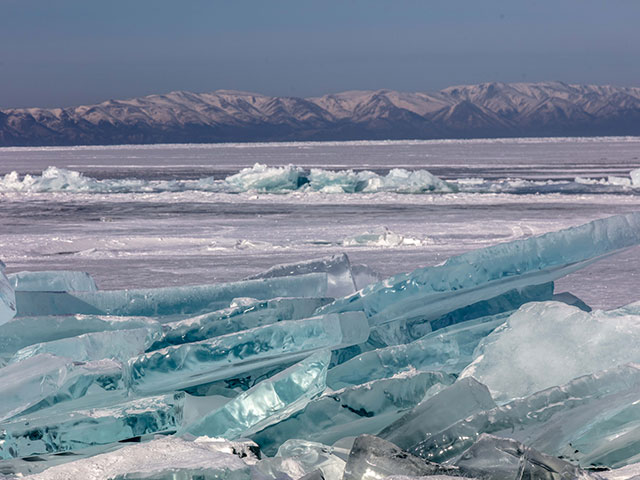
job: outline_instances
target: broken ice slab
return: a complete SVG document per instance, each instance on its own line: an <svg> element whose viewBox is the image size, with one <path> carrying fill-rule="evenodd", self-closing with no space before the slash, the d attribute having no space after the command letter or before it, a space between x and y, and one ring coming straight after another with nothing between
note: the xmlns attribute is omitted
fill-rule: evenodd
<svg viewBox="0 0 640 480"><path fill-rule="evenodd" d="M16 363L40 354L46 353L82 362L104 359L113 359L125 362L129 359L145 352L161 335L161 326L157 324L144 328L87 333L77 336L31 345L20 350L10 359L8 363Z"/></svg>
<svg viewBox="0 0 640 480"><path fill-rule="evenodd" d="M256 466L259 471L270 478L281 478L283 473L292 478L303 478L316 472L320 475L314 476L315 480L321 480L320 476L325 480L342 480L344 470L346 463L341 457L347 458L349 450L334 447L315 442L296 439L290 439L281 445L274 457L263 458Z"/></svg>
<svg viewBox="0 0 640 480"><path fill-rule="evenodd" d="M567 479L596 480L602 480L599 476L581 469L570 463L558 458L541 453L514 440L483 434L479 438L476 443L455 460L455 464L467 476L490 480L503 480L508 479L519 480L525 478L540 480L563 480Z"/></svg>
<svg viewBox="0 0 640 480"><path fill-rule="evenodd" d="M74 362L66 358L45 354L41 354L0 369L0 399L0 421L12 418L19 414L25 414L52 405L89 394L99 395L122 387L122 364L112 360L103 360L91 362Z"/></svg>
<svg viewBox="0 0 640 480"><path fill-rule="evenodd" d="M373 326L366 347L379 348L391 345L399 345L409 343L422 337L430 332L450 326L482 317L499 314L515 310L527 302L550 300L553 296L554 282L549 282L541 285L533 285L511 290L501 295L456 309L440 317L426 321L422 318L404 319Z"/></svg>
<svg viewBox="0 0 640 480"><path fill-rule="evenodd" d="M449 259L442 265L417 269L410 273L400 274L378 283L371 285L352 295L321 308L319 313L326 313L362 310L368 316L371 326L396 320L419 318L424 321L434 319L458 308L495 297L515 288L546 283L584 267L608 254L640 243L640 213L632 213L594 221L584 225L472 251Z"/></svg>
<svg viewBox="0 0 640 480"><path fill-rule="evenodd" d="M16 315L16 299L14 290L4 273L5 265L1 260L0 263L0 325L7 323Z"/></svg>
<svg viewBox="0 0 640 480"><path fill-rule="evenodd" d="M474 414L431 436L408 451L414 454L435 461L446 461L462 453L483 433L515 439L546 454L560 457L583 466L601 466L618 467L637 460L637 446L640 440L640 365L630 364L606 371L578 378L560 387L554 387L491 409Z"/></svg>
<svg viewBox="0 0 640 480"><path fill-rule="evenodd" d="M506 319L505 324L492 332L479 346L475 354L475 360L462 372L461 377L472 376L489 387L494 399L504 402L517 397L522 397L551 386L563 384L576 377L630 362L640 362L640 350L636 347L640 342L640 314L632 314L629 309L586 312L576 307L557 302L528 303Z"/></svg>
<svg viewBox="0 0 640 480"><path fill-rule="evenodd" d="M392 443L372 435L361 435L355 440L347 461L344 473L343 480L379 480L392 475L401 475L417 477L425 477L436 475L462 476L459 467L439 465L414 456L404 451Z"/></svg>
<svg viewBox="0 0 640 480"><path fill-rule="evenodd" d="M258 300L248 303L240 303L234 306L217 311L178 321L164 324L162 338L154 345L154 349L162 348L168 346L204 340L218 336L286 320L296 320L311 317L316 309L328 303L332 299L324 298L278 298L267 300Z"/></svg>
<svg viewBox="0 0 640 480"><path fill-rule="evenodd" d="M383 278L382 275L368 266L363 264L351 264L351 271L354 281L356 290L360 290L366 286L373 283L379 282Z"/></svg>
<svg viewBox="0 0 640 480"><path fill-rule="evenodd" d="M243 445L238 442L231 442L220 439L201 438L190 440L172 436L137 444L131 444L110 452L55 466L35 475L28 477L32 480L67 480L71 479L94 480L121 480L144 479L164 480L191 479L197 478L223 480L256 480L253 464L257 461Z"/></svg>
<svg viewBox="0 0 640 480"><path fill-rule="evenodd" d="M76 450L98 445L105 445L152 433L165 432L173 432L178 429L182 421L185 395L183 391L171 394L126 401L124 395L109 395L92 403L104 406L91 406L91 402L84 402L87 406L80 402L68 402L63 409L54 407L42 410L31 415L0 424L0 459L5 459ZM113 404L109 402L122 402Z"/></svg>
<svg viewBox="0 0 640 480"><path fill-rule="evenodd" d="M206 313L228 307L232 300L239 297L250 297L262 300L279 297L325 297L327 286L327 273L312 273L298 276L262 279L209 285L87 292L17 292L16 297L18 316L30 316L84 314L131 316L159 316Z"/></svg>
<svg viewBox="0 0 640 480"><path fill-rule="evenodd" d="M405 411L415 406L426 397L435 394L440 388L452 384L456 377L439 372L420 372L413 370L398 374L392 377L373 381L362 385L354 386L336 391L329 391L308 403L304 409L277 424L271 426L250 437L268 454L273 454L280 445L290 438L296 438L316 441L326 444L331 444L342 438L367 433L376 433L403 415Z"/></svg>
<svg viewBox="0 0 640 480"><path fill-rule="evenodd" d="M401 418L388 426L377 435L407 450L428 438L433 434L439 432L459 421L475 413L496 407L487 388L472 378L463 379L444 389L420 403Z"/></svg>
<svg viewBox="0 0 640 480"><path fill-rule="evenodd" d="M295 263L276 265L265 271L245 278L247 279L274 278L300 275L312 273L326 273L328 278L328 287L326 292L326 296L335 298L339 298L353 293L357 290L355 284L354 278L352 274L350 262L346 254L339 254L327 257Z"/></svg>
<svg viewBox="0 0 640 480"><path fill-rule="evenodd" d="M62 271L18 272L7 276L15 291L36 291L59 292L83 291L88 292L97 291L97 287L95 281L88 273L79 271Z"/></svg>
<svg viewBox="0 0 640 480"><path fill-rule="evenodd" d="M179 433L187 432L192 434L231 439L249 435L281 420L301 409L313 398L322 393L326 386L326 373L331 357L330 351L326 350L315 354L262 382L230 401L220 408L201 416L194 422L181 428Z"/></svg>
<svg viewBox="0 0 640 480"><path fill-rule="evenodd" d="M509 313L472 320L441 329L430 333L412 343L397 345L365 352L349 360L330 369L327 378L327 385L334 389L365 383L372 380L389 377L399 372L414 369L425 371L442 371L453 374L458 374L473 360L473 352L480 341L504 322Z"/></svg>
<svg viewBox="0 0 640 480"><path fill-rule="evenodd" d="M157 321L147 317L128 317L81 315L26 317L15 318L10 322L0 326L0 359L9 357L22 348L39 343L49 342L95 332L136 329L145 328L154 331L160 327Z"/></svg>
<svg viewBox="0 0 640 480"><path fill-rule="evenodd" d="M168 347L139 356L129 361L133 389L146 394L168 391L234 377L256 369L298 360L322 349L336 349L363 342L368 337L368 326L365 316L360 312L351 312L347 314L333 314L282 322L226 335L203 341Z"/></svg>

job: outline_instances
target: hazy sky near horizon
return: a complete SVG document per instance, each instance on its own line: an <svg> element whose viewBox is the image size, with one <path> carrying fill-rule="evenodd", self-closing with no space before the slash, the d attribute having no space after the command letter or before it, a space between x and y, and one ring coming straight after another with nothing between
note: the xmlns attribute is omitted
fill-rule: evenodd
<svg viewBox="0 0 640 480"><path fill-rule="evenodd" d="M640 0L327 0L319 1L297 0L182 0L0 0L0 108L66 106L180 90L202 92L228 88L274 95L311 96L347 90L386 88L407 91L434 91L450 85L497 81L555 81L640 86Z"/></svg>

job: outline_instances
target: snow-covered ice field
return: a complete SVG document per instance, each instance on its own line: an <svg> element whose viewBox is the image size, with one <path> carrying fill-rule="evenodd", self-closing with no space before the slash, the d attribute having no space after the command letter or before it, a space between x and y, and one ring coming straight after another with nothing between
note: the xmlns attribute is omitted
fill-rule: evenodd
<svg viewBox="0 0 640 480"><path fill-rule="evenodd" d="M275 264L346 252L353 262L368 264L385 276L440 262L463 251L567 227L614 214L640 210L640 185L634 186L628 172L640 167L640 138L634 137L576 139L527 139L436 141L330 142L314 143L22 148L0 148L0 223L0 249L8 273L23 270L73 269L90 271L102 289L193 284L239 279ZM640 265L636 248L559 281L558 288L571 291L595 307L614 307L637 299ZM407 170L389 176L391 168ZM423 169L448 183L443 185Z"/></svg>

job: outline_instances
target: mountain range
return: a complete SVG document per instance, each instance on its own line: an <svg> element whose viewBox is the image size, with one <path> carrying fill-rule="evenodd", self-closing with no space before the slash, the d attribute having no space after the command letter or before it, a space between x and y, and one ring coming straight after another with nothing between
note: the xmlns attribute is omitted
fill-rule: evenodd
<svg viewBox="0 0 640 480"><path fill-rule="evenodd" d="M277 97L237 91L219 90L209 93L193 93L181 91L124 100L110 100L99 104L64 108L25 108L0 110L0 146L13 146L172 143L196 143L309 140L422 139L452 138L629 135L640 135L640 88L567 84L560 82L538 83L486 83L475 85L450 87L435 93L408 93L389 90L367 91L350 91L311 98Z"/></svg>

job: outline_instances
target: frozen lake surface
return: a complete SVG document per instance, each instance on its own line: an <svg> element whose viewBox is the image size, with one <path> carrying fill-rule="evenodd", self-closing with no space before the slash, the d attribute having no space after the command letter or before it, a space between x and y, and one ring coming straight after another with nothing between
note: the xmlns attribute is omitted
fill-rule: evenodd
<svg viewBox="0 0 640 480"><path fill-rule="evenodd" d="M517 139L501 140L193 145L0 149L0 191L0 257L7 265L7 273L23 270L75 269L91 272L101 289L195 284L240 279L276 264L346 252L354 263L365 263L386 276L441 262L455 254L501 242L543 233L616 214L640 210L640 186L631 184L629 172L640 167L640 137L578 139ZM558 281L556 291L569 290L594 307L608 308L640 300L640 252L635 248ZM449 183L447 189L431 185L423 174L409 194L394 186L387 175L395 167L414 172L425 170ZM231 184L223 179L257 163L272 167L292 165L300 168L251 170L249 175L273 176L276 188L243 184ZM326 170L339 171L354 169L328 187L316 179L326 177ZM293 179L294 188L281 183ZM357 177L362 169L374 172ZM312 169L322 169L315 178Z"/></svg>

